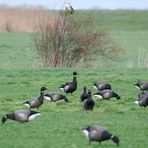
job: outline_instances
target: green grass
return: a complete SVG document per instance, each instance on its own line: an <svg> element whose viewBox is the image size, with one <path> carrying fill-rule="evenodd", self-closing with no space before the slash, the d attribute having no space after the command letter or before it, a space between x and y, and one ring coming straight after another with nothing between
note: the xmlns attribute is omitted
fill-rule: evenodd
<svg viewBox="0 0 148 148"><path fill-rule="evenodd" d="M80 18L81 19L84 17L91 16L89 17L95 19L94 29L98 30L102 29L100 30L125 31L136 31L140 30L147 31L148 27L146 24L148 23L148 20L146 19L148 16L148 10L140 10L142 11L136 10L102 10L98 11L92 10L85 10L81 11L77 11L75 14L75 16Z"/></svg>
<svg viewBox="0 0 148 148"><path fill-rule="evenodd" d="M0 33L0 68L28 68L39 67L41 63L41 61L39 57L34 49L33 42L33 38L31 34L29 33Z"/></svg>
<svg viewBox="0 0 148 148"><path fill-rule="evenodd" d="M72 95L68 95L69 101L67 104L62 101L56 102L57 103L45 101L43 105L39 110L42 114L42 116L36 118L35 120L28 123L21 124L14 121L9 121L3 125L0 123L0 147L14 148L29 148L33 147L42 148L46 147L57 148L72 148L107 147L109 148L116 147L114 143L110 141L104 142L100 145L97 143L93 143L89 147L88 141L81 131L82 128L90 124L99 124L105 127L115 134L119 136L121 142L120 145L121 148L143 148L147 147L148 128L147 123L148 118L147 116L148 112L147 108L140 108L133 103L137 99L137 95L140 91L133 87L133 84L140 81L147 81L148 68L138 66L138 55L140 49L148 50L147 40L148 40L147 24L148 11L82 11L76 13L76 16L92 15L95 20L94 30L103 30L108 31L110 35L116 43L124 49L124 52L118 57L111 60L113 61L104 60L108 66L108 67L98 69L87 68L89 69L81 69L59 68L55 69L49 68L41 68L41 60L34 49L32 41L32 37L30 33L0 33L0 100L0 117L11 111L27 108L23 104L23 102L39 95L39 90L41 86L46 86L49 92L57 91L61 92L58 87L64 82L71 80L71 75L74 69L78 71L78 90ZM96 105L92 113L85 113L82 109L82 105L79 101L82 90L84 85L91 89L93 93L97 91L93 90L92 84L97 81L105 81L110 83L115 91L121 95L121 100L112 99L111 101L99 101L95 99Z"/></svg>
<svg viewBox="0 0 148 148"><path fill-rule="evenodd" d="M148 112L147 108L140 108L133 103L136 99L139 91L133 87L134 83L141 80L146 80L148 70L142 69L123 69L122 71L118 69L102 69L98 70L94 69L76 69L78 72L78 90L72 95L68 95L69 101L67 104L63 101L55 102L57 103L45 101L43 105L39 110L42 114L42 116L38 117L33 121L28 123L22 124L13 121L9 121L5 124L0 126L1 133L0 138L0 143L1 147L22 147L34 147L37 145L39 148L48 146L56 148L65 147L90 147L87 140L81 131L82 128L90 124L95 123L106 127L113 133L119 136L121 141L120 147L136 148L141 147L147 147L147 121L148 119L146 115ZM22 103L31 98L39 95L39 90L41 86L46 86L49 91L60 91L58 87L60 84L71 79L71 74L74 69L35 69L30 70L8 69L0 70L1 75L0 76L1 81L0 84L1 95L0 110L1 118L6 113L19 109L26 108ZM106 81L110 83L115 91L121 95L121 100L112 99L111 101L99 101L95 99L96 105L92 113L87 113L83 112L81 103L78 101L84 85L91 89L93 93L96 92L92 87L94 81ZM115 147L114 142L108 141L110 142L104 142L101 147ZM92 143L92 147L98 147L98 143Z"/></svg>

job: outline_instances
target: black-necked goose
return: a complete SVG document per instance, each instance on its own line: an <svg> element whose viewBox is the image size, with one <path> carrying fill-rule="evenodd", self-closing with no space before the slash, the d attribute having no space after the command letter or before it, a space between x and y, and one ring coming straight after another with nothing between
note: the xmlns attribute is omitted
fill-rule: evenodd
<svg viewBox="0 0 148 148"><path fill-rule="evenodd" d="M82 102L90 96L87 91L86 85L85 87L84 85L83 92L80 96L81 102Z"/></svg>
<svg viewBox="0 0 148 148"><path fill-rule="evenodd" d="M111 133L106 129L105 128L98 125L93 125L89 126L83 129L83 132L85 135L89 140L89 144L93 141L99 142L101 145L101 141L102 142L106 140L110 140L111 139L115 144L119 145L119 141L120 141L118 137L115 135L114 135Z"/></svg>
<svg viewBox="0 0 148 148"><path fill-rule="evenodd" d="M116 97L116 99L120 99L120 96L112 90L106 89L108 90L103 90L92 95L95 97L98 97L100 99L107 99L108 100L113 97Z"/></svg>
<svg viewBox="0 0 148 148"><path fill-rule="evenodd" d="M148 92L142 92L138 94L138 99L139 97L138 101L139 100L144 97L147 96L148 98Z"/></svg>
<svg viewBox="0 0 148 148"><path fill-rule="evenodd" d="M133 85L135 86L135 87L143 91L146 90L148 90L148 82L140 82Z"/></svg>
<svg viewBox="0 0 148 148"><path fill-rule="evenodd" d="M141 95L137 101L135 101L136 104L142 107L147 107L148 105L148 96L144 95L142 95L142 97Z"/></svg>
<svg viewBox="0 0 148 148"><path fill-rule="evenodd" d="M45 87L41 87L40 92L40 96L31 100L24 102L25 105L31 108L38 108L43 104L44 100L44 91L47 90Z"/></svg>
<svg viewBox="0 0 148 148"><path fill-rule="evenodd" d="M92 98L91 94L91 90L88 90L89 97L83 101L83 109L86 110L91 110L92 111L95 105L95 102Z"/></svg>
<svg viewBox="0 0 148 148"><path fill-rule="evenodd" d="M76 92L77 86L77 80L76 75L77 77L77 73L75 70L73 73L73 78L72 82L67 82L61 85L59 88L67 94L70 93L72 94L75 90Z"/></svg>
<svg viewBox="0 0 148 148"><path fill-rule="evenodd" d="M24 123L22 122L27 122L34 119L35 117L41 115L40 113L35 111L30 110L26 110L22 109L24 110L18 110L12 113L7 114L3 117L2 118L2 123L5 123L7 119L13 120L16 121L20 122Z"/></svg>
<svg viewBox="0 0 148 148"><path fill-rule="evenodd" d="M57 92L52 92L54 93L48 93L44 95L44 98L47 100L57 102L55 101L64 100L66 102L68 102L68 98L64 95L61 94Z"/></svg>
<svg viewBox="0 0 148 148"><path fill-rule="evenodd" d="M95 89L101 91L107 89L111 89L111 85L107 83L103 82L101 83L94 83L93 86Z"/></svg>

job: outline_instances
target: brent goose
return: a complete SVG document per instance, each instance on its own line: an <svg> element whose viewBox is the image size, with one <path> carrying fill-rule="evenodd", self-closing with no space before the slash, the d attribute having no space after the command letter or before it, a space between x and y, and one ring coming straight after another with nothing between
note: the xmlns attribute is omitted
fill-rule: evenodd
<svg viewBox="0 0 148 148"><path fill-rule="evenodd" d="M137 101L135 101L136 104L142 107L147 107L148 105L148 96L144 95L141 95Z"/></svg>
<svg viewBox="0 0 148 148"><path fill-rule="evenodd" d="M25 105L31 108L38 108L43 104L44 100L44 91L47 90L45 87L41 87L40 92L40 96L28 101L24 102Z"/></svg>
<svg viewBox="0 0 148 148"><path fill-rule="evenodd" d="M107 83L103 82L99 82L101 83L94 83L93 86L95 89L101 91L107 89L111 89L111 85Z"/></svg>
<svg viewBox="0 0 148 148"><path fill-rule="evenodd" d="M89 97L83 101L83 109L86 110L91 110L92 111L95 105L95 103L93 99L92 98L91 94L91 90L88 90Z"/></svg>
<svg viewBox="0 0 148 148"><path fill-rule="evenodd" d="M22 122L27 122L34 119L35 117L41 115L40 113L35 111L30 110L26 110L22 109L24 110L18 110L12 113L7 114L3 117L2 118L2 123L5 123L7 119L13 120L16 121L20 122L24 123Z"/></svg>
<svg viewBox="0 0 148 148"><path fill-rule="evenodd" d="M99 125L93 125L89 126L83 129L83 132L85 135L89 140L89 144L93 141L99 142L101 144L102 141L109 140L111 139L115 144L119 145L119 138L115 135L114 135L108 131L108 130L103 127Z"/></svg>
<svg viewBox="0 0 148 148"><path fill-rule="evenodd" d="M80 96L81 102L82 102L90 96L87 91L86 85L85 87L84 85L83 92Z"/></svg>
<svg viewBox="0 0 148 148"><path fill-rule="evenodd" d="M108 100L113 97L116 97L116 99L120 99L120 96L112 90L106 89L107 90L103 90L92 95L95 97L97 97L101 99L107 99Z"/></svg>
<svg viewBox="0 0 148 148"><path fill-rule="evenodd" d="M67 82L61 85L59 88L67 94L70 93L72 94L75 90L76 92L77 86L77 78L76 77L77 73L75 70L73 73L73 78L72 82Z"/></svg>
<svg viewBox="0 0 148 148"><path fill-rule="evenodd" d="M55 92L51 92L53 93L48 93L44 95L44 98L47 100L57 102L55 101L64 100L66 102L68 102L68 98L64 95L60 94L62 93Z"/></svg>
<svg viewBox="0 0 148 148"><path fill-rule="evenodd" d="M133 85L135 86L135 87L143 91L146 90L148 90L148 82L140 82Z"/></svg>

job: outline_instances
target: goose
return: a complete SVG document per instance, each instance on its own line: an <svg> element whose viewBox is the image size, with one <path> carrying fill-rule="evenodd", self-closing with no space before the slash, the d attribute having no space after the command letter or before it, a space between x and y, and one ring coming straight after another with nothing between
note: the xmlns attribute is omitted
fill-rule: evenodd
<svg viewBox="0 0 148 148"><path fill-rule="evenodd" d="M136 104L142 107L147 107L148 105L148 96L144 95L140 97L139 100L135 101L135 105Z"/></svg>
<svg viewBox="0 0 148 148"><path fill-rule="evenodd" d="M148 92L142 92L138 94L138 100L139 100L144 97L147 96L148 96Z"/></svg>
<svg viewBox="0 0 148 148"><path fill-rule="evenodd" d="M138 89L143 90L141 91L148 90L148 82L140 82L133 85Z"/></svg>
<svg viewBox="0 0 148 148"><path fill-rule="evenodd" d="M27 106L28 107L30 107L30 109L33 108L38 108L39 110L39 107L43 104L44 100L44 91L47 90L45 87L41 87L40 92L40 96L28 101L24 102L23 104Z"/></svg>
<svg viewBox="0 0 148 148"><path fill-rule="evenodd" d="M67 2L66 6L65 4L65 9L67 13L73 14L74 12L74 10L70 2L71 1Z"/></svg>
<svg viewBox="0 0 148 148"><path fill-rule="evenodd" d="M55 102L59 100L65 100L63 101L68 102L68 98L64 95L61 94L57 92L52 92L54 93L48 93L44 95L44 99L51 101L54 101Z"/></svg>
<svg viewBox="0 0 148 148"><path fill-rule="evenodd" d="M72 94L75 90L76 92L77 86L77 78L76 77L77 73L75 70L73 73L73 78L72 82L67 82L61 85L59 88L67 94L70 93Z"/></svg>
<svg viewBox="0 0 148 148"><path fill-rule="evenodd" d="M82 102L89 97L89 94L88 94L86 86L84 86L83 91L83 92L80 96L81 102Z"/></svg>
<svg viewBox="0 0 148 148"><path fill-rule="evenodd" d="M93 86L95 89L101 91L106 89L110 89L111 91L111 85L107 83L103 82L99 83L94 83Z"/></svg>
<svg viewBox="0 0 148 148"><path fill-rule="evenodd" d="M89 89L88 91L89 97L83 101L83 109L86 110L91 110L92 111L95 105L95 103L91 96L91 90Z"/></svg>
<svg viewBox="0 0 148 148"><path fill-rule="evenodd" d="M103 127L99 125L91 125L87 127L82 129L82 130L85 135L89 140L89 144L91 144L92 141L95 141L100 143L106 140L110 140L111 139L115 144L119 145L120 140L119 139L116 135L114 135L108 131L108 130Z"/></svg>
<svg viewBox="0 0 148 148"><path fill-rule="evenodd" d="M112 90L106 89L107 90L103 90L92 95L95 97L98 97L100 99L107 99L108 100L113 97L116 97L116 99L120 99L120 96Z"/></svg>
<svg viewBox="0 0 148 148"><path fill-rule="evenodd" d="M40 113L32 110L28 110L22 109L23 110L18 110L14 112L6 114L6 115L2 117L2 123L5 123L7 119L13 120L16 121L23 123L24 122L28 122L32 120L37 116L42 115Z"/></svg>

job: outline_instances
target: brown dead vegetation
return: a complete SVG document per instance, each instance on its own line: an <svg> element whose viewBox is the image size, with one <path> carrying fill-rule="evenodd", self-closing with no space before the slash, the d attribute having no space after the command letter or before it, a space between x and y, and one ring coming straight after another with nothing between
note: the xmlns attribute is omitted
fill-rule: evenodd
<svg viewBox="0 0 148 148"><path fill-rule="evenodd" d="M43 15L46 16L43 14L47 13L47 11L44 7L44 9L41 7L26 6L14 7L10 7L3 5L1 5L0 8L0 32L33 32L34 23L35 25L37 21L38 22Z"/></svg>

